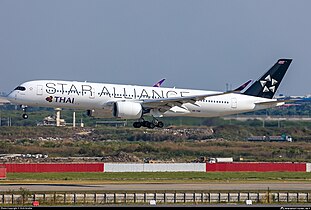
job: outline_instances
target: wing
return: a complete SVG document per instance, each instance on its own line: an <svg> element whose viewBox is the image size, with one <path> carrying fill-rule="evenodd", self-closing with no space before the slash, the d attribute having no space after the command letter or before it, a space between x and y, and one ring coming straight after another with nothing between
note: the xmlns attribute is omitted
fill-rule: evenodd
<svg viewBox="0 0 311 210"><path fill-rule="evenodd" d="M181 97L173 97L167 98L155 99L149 100L151 99L143 100L142 103L141 103L144 108L155 109L155 108L160 109L163 111L168 110L175 106L177 106L183 108L182 105L186 103L190 103L196 106L200 106L195 102L206 99L207 97L218 96L227 94L235 92L236 91L229 91L227 92L220 92L211 94L197 95Z"/></svg>

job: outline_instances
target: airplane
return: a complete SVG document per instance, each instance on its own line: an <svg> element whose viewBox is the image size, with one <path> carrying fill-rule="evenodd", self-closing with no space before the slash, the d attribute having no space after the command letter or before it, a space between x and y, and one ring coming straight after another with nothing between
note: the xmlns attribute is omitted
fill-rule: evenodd
<svg viewBox="0 0 311 210"><path fill-rule="evenodd" d="M226 92L202 90L130 85L70 81L54 80L35 80L25 82L15 88L6 98L14 104L19 104L22 108L24 112L22 116L25 119L29 118L26 112L28 106L32 106L86 110L88 115L97 118L112 118L135 120L133 127L138 128L142 127L153 128L157 127L162 128L165 124L158 118L180 116L197 117L213 117L229 115L254 111L283 105L288 100L278 100L273 98L282 80L293 59L279 59L271 68L258 79L247 89L243 93L235 90ZM151 116L153 121L148 121L143 118L146 116Z"/></svg>

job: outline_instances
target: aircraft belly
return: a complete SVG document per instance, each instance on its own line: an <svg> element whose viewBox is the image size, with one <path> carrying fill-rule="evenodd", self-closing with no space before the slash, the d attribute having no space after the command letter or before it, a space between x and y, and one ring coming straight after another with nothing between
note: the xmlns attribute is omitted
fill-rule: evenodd
<svg viewBox="0 0 311 210"><path fill-rule="evenodd" d="M200 103L198 107L192 104L188 104L186 107L189 112L166 112L165 111L164 116L178 116L199 117L213 117L230 115L239 113L253 111L255 106L253 105L255 104L240 103L237 106L233 107L229 105L231 104L212 104Z"/></svg>
<svg viewBox="0 0 311 210"><path fill-rule="evenodd" d="M180 112L176 112L168 111L163 114L163 116L179 116L196 117L210 117L219 116L221 112L219 108L220 107L205 105L207 104L201 104L198 106L197 106L190 104L189 106L189 103L186 107L187 111L183 110L185 111L180 110ZM225 106L224 108L220 108L223 110L221 111L226 111L226 110Z"/></svg>

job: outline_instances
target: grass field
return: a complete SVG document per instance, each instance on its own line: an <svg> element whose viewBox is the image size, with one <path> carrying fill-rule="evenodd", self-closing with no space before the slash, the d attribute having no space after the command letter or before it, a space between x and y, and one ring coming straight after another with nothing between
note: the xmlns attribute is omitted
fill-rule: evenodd
<svg viewBox="0 0 311 210"><path fill-rule="evenodd" d="M207 173L203 172L143 172L103 173L76 173L78 172L71 173L67 172L65 173L7 173L7 179L0 181L0 183L36 183L41 182L48 183L46 182L57 183L57 182L64 183L129 183L187 183L218 182L239 181L243 182L250 181L274 181L272 182L279 181L283 182L286 181L311 181L311 173L301 172L222 172L211 172Z"/></svg>

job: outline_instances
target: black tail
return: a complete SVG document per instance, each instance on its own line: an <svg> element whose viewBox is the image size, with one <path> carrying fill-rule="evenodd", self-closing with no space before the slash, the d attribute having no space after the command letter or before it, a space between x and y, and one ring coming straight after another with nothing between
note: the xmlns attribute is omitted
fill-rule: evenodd
<svg viewBox="0 0 311 210"><path fill-rule="evenodd" d="M288 68L292 61L292 59L279 59L274 65L274 66L269 69L266 73L251 85L244 93L244 94L254 96L268 98L272 99L277 90Z"/></svg>

